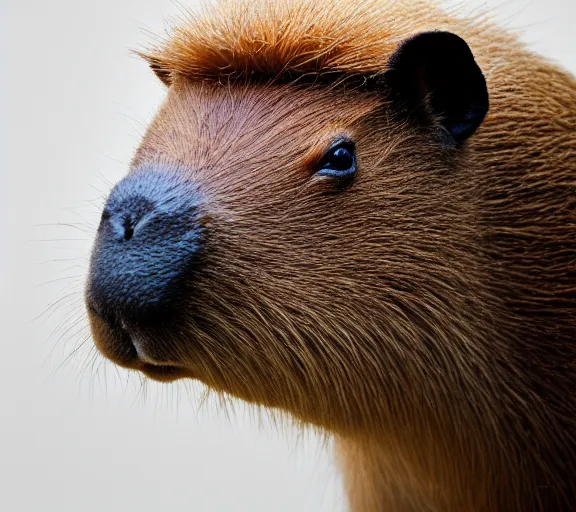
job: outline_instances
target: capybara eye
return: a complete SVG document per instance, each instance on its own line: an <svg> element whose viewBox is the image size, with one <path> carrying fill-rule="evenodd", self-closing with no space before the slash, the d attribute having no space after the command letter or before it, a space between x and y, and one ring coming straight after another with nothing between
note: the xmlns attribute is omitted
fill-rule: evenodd
<svg viewBox="0 0 576 512"><path fill-rule="evenodd" d="M352 141L341 141L333 145L324 156L321 162L318 174L322 176L326 176L340 178L349 178L353 176L356 171L356 162L355 147Z"/></svg>

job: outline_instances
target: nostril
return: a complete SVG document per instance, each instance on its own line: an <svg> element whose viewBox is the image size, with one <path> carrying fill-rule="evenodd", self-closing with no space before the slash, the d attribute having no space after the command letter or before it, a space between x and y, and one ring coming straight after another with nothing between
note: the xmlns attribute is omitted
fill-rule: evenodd
<svg viewBox="0 0 576 512"><path fill-rule="evenodd" d="M129 241L132 237L134 232L133 228L129 227L126 227L125 230L125 235L124 237L126 241Z"/></svg>
<svg viewBox="0 0 576 512"><path fill-rule="evenodd" d="M127 242L128 241L133 237L134 233L134 229L137 222L132 216L129 216L125 218L124 223L124 238Z"/></svg>

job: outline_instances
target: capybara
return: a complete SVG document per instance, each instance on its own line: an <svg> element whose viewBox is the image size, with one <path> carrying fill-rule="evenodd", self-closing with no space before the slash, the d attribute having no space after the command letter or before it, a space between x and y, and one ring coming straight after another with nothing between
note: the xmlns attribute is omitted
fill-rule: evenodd
<svg viewBox="0 0 576 512"><path fill-rule="evenodd" d="M159 46L141 52L167 88L166 100L144 136L126 177L113 188L104 208L91 259L86 299L95 344L107 358L159 381L196 378L213 390L285 412L332 435L352 512L565 512L576 509L576 79L526 48L486 18L464 19L444 12L430 2L375 0L222 0L188 16Z"/></svg>

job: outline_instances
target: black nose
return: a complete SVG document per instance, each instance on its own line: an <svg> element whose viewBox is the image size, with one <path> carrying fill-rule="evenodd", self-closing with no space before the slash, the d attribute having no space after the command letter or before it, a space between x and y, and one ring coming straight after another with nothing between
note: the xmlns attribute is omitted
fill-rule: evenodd
<svg viewBox="0 0 576 512"><path fill-rule="evenodd" d="M191 274L198 265L204 239L204 228L201 222L200 197L195 187L172 173L151 169L137 170L125 178L113 189L105 205L92 255L87 291L88 302L97 313L111 320L126 322L134 321L149 322L163 316L183 299Z"/></svg>

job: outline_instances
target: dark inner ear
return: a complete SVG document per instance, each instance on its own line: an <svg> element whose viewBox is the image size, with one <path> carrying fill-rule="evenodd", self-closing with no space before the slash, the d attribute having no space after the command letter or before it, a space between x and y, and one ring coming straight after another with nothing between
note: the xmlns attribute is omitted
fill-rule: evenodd
<svg viewBox="0 0 576 512"><path fill-rule="evenodd" d="M394 102L399 102L403 113L422 122L431 123L437 118L455 143L460 143L472 135L484 119L489 107L488 93L484 76L475 61L472 53L466 42L458 36L449 32L433 31L418 34L403 42L389 60L389 68L385 75L386 84L391 93Z"/></svg>

